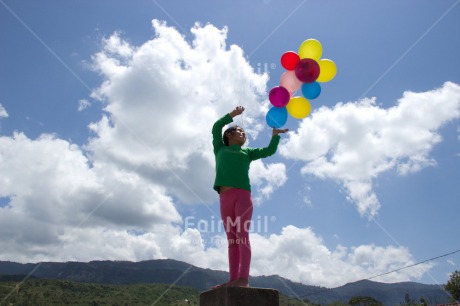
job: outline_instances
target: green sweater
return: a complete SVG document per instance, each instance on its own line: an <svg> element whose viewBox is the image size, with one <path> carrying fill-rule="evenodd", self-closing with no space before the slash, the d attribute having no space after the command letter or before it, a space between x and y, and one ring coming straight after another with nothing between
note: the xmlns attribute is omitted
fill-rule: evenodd
<svg viewBox="0 0 460 306"><path fill-rule="evenodd" d="M279 135L273 135L268 146L264 148L243 148L239 145L225 146L222 137L222 130L225 125L234 122L230 114L227 114L214 123L212 130L214 151L216 163L216 175L214 185L214 189L219 192L219 186L229 186L251 191L249 176L249 171L250 163L255 160L273 155L276 151L279 143L280 137Z"/></svg>

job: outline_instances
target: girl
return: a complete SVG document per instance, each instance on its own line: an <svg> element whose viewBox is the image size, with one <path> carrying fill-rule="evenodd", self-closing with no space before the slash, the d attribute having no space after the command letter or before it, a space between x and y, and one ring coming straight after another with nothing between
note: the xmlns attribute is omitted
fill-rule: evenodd
<svg viewBox="0 0 460 306"><path fill-rule="evenodd" d="M243 113L245 107L239 106L232 111L216 121L212 128L214 153L216 162L216 174L214 188L219 194L221 215L228 240L228 251L230 280L226 283L212 288L224 286L249 286L249 274L251 255L251 249L249 239L249 231L253 209L249 176L249 168L252 161L270 156L276 152L280 138L279 133L286 133L289 129L279 129L273 128L272 137L268 146L264 148L242 148L246 140L246 135L243 129L237 125L227 129L222 136L222 130L225 125L233 122L233 117Z"/></svg>

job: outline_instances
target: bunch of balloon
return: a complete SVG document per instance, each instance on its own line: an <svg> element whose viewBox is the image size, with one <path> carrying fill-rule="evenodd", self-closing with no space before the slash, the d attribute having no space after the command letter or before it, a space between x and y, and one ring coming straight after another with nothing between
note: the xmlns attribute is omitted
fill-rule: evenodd
<svg viewBox="0 0 460 306"><path fill-rule="evenodd" d="M335 63L329 59L321 59L322 53L322 45L317 39L306 39L300 46L297 53L293 51L287 51L281 57L281 64L286 71L280 76L280 85L271 89L269 93L269 100L272 105L266 116L266 121L269 126L279 128L283 126L287 120L288 114L297 119L301 119L307 117L311 111L311 106L309 101L317 98L321 92L321 83L329 82L335 77L337 70ZM294 92L301 90L302 96L294 96Z"/></svg>

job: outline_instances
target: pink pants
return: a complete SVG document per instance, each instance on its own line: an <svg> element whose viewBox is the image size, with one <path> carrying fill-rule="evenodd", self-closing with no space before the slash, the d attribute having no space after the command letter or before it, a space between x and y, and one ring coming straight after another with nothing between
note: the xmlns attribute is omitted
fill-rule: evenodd
<svg viewBox="0 0 460 306"><path fill-rule="evenodd" d="M249 238L249 232L253 210L252 200L250 191L236 188L232 188L220 194L220 209L224 227L226 232L228 243L229 270L230 276L230 280L234 280L240 278L249 278L249 273L251 257L251 248Z"/></svg>

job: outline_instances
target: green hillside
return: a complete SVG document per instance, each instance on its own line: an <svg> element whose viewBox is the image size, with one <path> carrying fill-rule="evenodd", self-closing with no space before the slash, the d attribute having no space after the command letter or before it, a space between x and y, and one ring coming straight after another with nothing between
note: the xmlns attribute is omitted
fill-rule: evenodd
<svg viewBox="0 0 460 306"><path fill-rule="evenodd" d="M72 282L72 281L61 280L39 279L33 278L26 281L18 287L19 281L7 280L9 281L0 281L0 306L13 306L20 305L24 306L61 305L117 305L121 306L142 305L168 306L191 305L198 305L200 292L193 288L160 284L111 285ZM280 305L287 306L301 306L306 304L291 298L281 296L280 301Z"/></svg>

